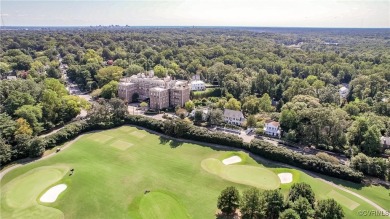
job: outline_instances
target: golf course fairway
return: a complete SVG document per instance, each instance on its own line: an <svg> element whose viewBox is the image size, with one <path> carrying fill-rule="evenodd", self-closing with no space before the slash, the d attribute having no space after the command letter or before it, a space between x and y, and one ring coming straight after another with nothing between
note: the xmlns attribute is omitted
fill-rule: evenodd
<svg viewBox="0 0 390 219"><path fill-rule="evenodd" d="M229 186L235 186L240 192L254 185L260 189L280 189L285 196L293 183L304 182L310 184L318 199L335 198L344 209L346 218L357 218L359 210L376 210L372 206L361 199L296 169L283 167L271 163L255 161L248 153L219 148L215 149L207 146L173 141L138 128L127 126L118 128L85 134L72 143L69 147L52 156L18 167L5 174L1 181L1 218L131 218L140 219L179 218L210 219L215 218L217 200L222 190ZM382 187L355 187L355 192L359 192L388 210L388 195ZM51 187L64 183L68 187L51 203L43 203L38 200ZM292 173L294 182L281 185L277 173ZM242 161L231 165L224 165L221 161L232 156L239 156ZM338 185L350 185L339 180ZM74 168L74 173L70 175L69 170Z"/></svg>

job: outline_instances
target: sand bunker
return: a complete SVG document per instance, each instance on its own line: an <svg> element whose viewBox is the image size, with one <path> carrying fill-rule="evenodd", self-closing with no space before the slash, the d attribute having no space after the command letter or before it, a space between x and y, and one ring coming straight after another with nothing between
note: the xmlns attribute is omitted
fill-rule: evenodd
<svg viewBox="0 0 390 219"><path fill-rule="evenodd" d="M57 198L67 187L68 186L64 184L60 184L51 188L47 191L45 193L40 199L40 201L46 203L50 203L55 202Z"/></svg>
<svg viewBox="0 0 390 219"><path fill-rule="evenodd" d="M240 157L238 156L232 156L232 157L225 159L222 161L223 164L228 165L241 162L242 161Z"/></svg>
<svg viewBox="0 0 390 219"><path fill-rule="evenodd" d="M290 173L282 173L278 174L278 176L279 177L282 184L284 184L291 183L293 180L293 175Z"/></svg>

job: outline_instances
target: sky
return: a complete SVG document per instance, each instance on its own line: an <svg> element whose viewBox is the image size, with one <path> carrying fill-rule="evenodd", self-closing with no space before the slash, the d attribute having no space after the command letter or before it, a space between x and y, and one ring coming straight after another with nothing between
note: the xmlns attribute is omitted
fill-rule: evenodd
<svg viewBox="0 0 390 219"><path fill-rule="evenodd" d="M91 0L87 1L81 0L26 0L22 1L16 0L0 0L1 25L8 26L73 26L118 25L141 26L246 26L269 27L329 27L370 28L390 28L390 0L234 0L120 0L103 1L99 0Z"/></svg>

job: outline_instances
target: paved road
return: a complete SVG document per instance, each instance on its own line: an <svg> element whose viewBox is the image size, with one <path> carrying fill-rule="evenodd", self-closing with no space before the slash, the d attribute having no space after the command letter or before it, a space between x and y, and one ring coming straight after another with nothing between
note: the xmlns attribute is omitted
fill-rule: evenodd
<svg viewBox="0 0 390 219"><path fill-rule="evenodd" d="M296 167L281 163L269 160L266 159L243 149L239 149L222 145L207 143L196 141L183 139L179 139L168 136L141 127L135 126L141 129L143 129L151 133L162 136L169 139L173 139L178 141L191 143L196 144L206 145L213 148L238 151L243 151L249 154L253 158L257 161L268 164L272 164L285 167L296 169L306 173L307 174L324 182L333 187L341 190L353 195L358 198L372 206L379 211L384 213L389 212L369 199L344 187L335 184L322 178L316 174L312 172ZM56 152L49 155L39 159L31 160L24 163L15 165L0 172L0 181L5 174L18 167L24 165L28 163L35 162L39 160L46 159L50 157L55 156ZM74 142L84 135L83 134L72 140L62 147L62 151L63 150L70 146Z"/></svg>

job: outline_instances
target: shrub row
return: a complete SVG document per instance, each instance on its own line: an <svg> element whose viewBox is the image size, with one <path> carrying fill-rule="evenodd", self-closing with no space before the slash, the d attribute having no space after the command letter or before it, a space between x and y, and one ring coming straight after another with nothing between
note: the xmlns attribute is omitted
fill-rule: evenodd
<svg viewBox="0 0 390 219"><path fill-rule="evenodd" d="M314 155L305 155L280 146L276 146L270 143L263 141L255 139L251 143L247 149L253 153L267 158L273 160L288 164L302 168L308 170L320 173L330 176L339 178L351 181L360 183L364 176L361 172L352 169L344 165L330 163L319 158Z"/></svg>
<svg viewBox="0 0 390 219"><path fill-rule="evenodd" d="M186 139L200 141L208 143L219 144L237 148L245 149L253 153L267 158L273 160L299 167L308 170L343 179L355 182L361 182L363 178L363 174L348 167L343 165L333 164L325 161L313 155L304 155L283 147L273 145L267 142L255 139L250 143L244 143L240 137L236 135L219 132L212 132L204 128L189 125L184 133L179 137ZM96 124L91 124L86 121L78 121L67 125L62 129L55 133L44 138L44 143L45 148L52 148L74 138L83 133L89 131L106 129L116 127L124 124L140 126L160 133L164 133L164 123L161 121L146 117L137 115L129 115L121 122L115 124L111 123L106 124L102 123Z"/></svg>

